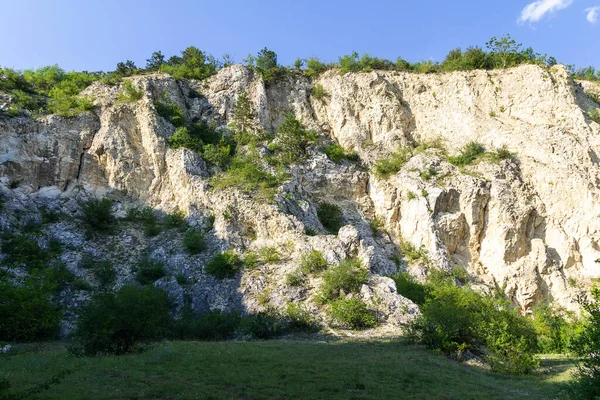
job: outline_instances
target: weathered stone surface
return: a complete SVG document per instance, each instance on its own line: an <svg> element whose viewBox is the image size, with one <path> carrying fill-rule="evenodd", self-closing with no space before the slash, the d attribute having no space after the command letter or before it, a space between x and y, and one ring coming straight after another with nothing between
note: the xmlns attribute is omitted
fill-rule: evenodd
<svg viewBox="0 0 600 400"><path fill-rule="evenodd" d="M524 66L502 71L474 71L427 75L396 72L351 73L343 76L332 70L312 80L296 73L266 87L250 69L235 64L204 82L179 82L163 74L131 77L133 85L143 90L143 98L135 103L117 104L116 97L121 87L95 83L84 92L95 97L97 112L69 119L50 116L34 121L21 117L0 120L0 188L7 198L0 224L4 228L16 225L15 212L35 213L41 204L77 217L79 199L105 195L115 201L115 211L122 216L130 206L145 205L164 213L182 209L193 226L202 226L212 214L215 224L207 239L210 249L198 256L187 255L181 245L181 233L163 233L152 239L130 227L121 237L105 243L84 239L80 226L61 222L50 226L56 236L80 249L69 250L63 259L74 272L83 251L114 259L119 270L118 285L132 281L130 269L143 248L165 263L169 275L158 282L178 304L188 294L196 311L212 309L254 311L286 307L287 301L304 302L317 315L321 311L310 301L321 278L311 277L304 288L289 288L284 278L298 267L302 254L313 248L322 251L331 264L348 257L359 257L373 274L360 297L377 305L386 329L394 331L417 311L414 305L396 293L393 281L383 277L407 266L407 260L392 261L402 240L426 249L432 262L446 269L459 264L488 284L504 288L515 303L525 310L545 297L571 309L575 295L600 273L599 170L600 128L585 112L598 106L583 93L598 91L597 85L572 82L565 67ZM233 105L241 92L246 90L257 112L256 124L275 131L287 112L293 112L306 126L331 137L347 149L357 151L365 167L401 146L440 139L452 155L470 141L478 141L489 151L505 146L516 155L516 160L484 161L462 169L449 164L436 148L416 153L397 174L384 181L351 162L333 163L313 145L306 163L292 168L290 180L284 184L273 205L232 190L217 191L210 188L211 167L195 153L185 149L170 150L167 140L176 129L156 112L153 103L167 96L182 107L188 120L202 120L222 125L231 122ZM219 281L203 272L210 257L223 249L257 250L265 246L276 246L285 256L281 262L245 272L235 279ZM324 200L344 207L344 225L337 235L327 235L316 215L316 205ZM329 95L320 101L310 96L313 83L322 84ZM373 232L369 224L377 216L382 220L384 232ZM172 276L182 273L188 283L181 286ZM320 235L306 236L306 227Z"/></svg>

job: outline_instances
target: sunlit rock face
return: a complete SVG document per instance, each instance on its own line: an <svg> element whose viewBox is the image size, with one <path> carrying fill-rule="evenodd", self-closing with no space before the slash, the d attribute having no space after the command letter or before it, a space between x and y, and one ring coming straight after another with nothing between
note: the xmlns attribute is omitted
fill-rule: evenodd
<svg viewBox="0 0 600 400"><path fill-rule="evenodd" d="M181 233L163 233L151 239L132 227L109 239L85 238L80 223L65 221L46 227L67 246L62 260L76 273L84 251L114 260L119 269L118 285L131 281L130 266L142 251L164 262L169 276L156 282L179 304L187 296L197 311L212 309L258 311L268 308L283 309L289 301L305 303L312 313L324 318L314 299L321 278L313 277L304 289L287 286L285 277L299 266L301 256L311 249L320 250L331 264L357 256L372 273L358 296L383 315L382 331L393 332L419 312L413 303L397 294L393 281L385 277L405 269L421 279L430 267L421 261L412 263L397 251L402 242L425 251L431 265L447 269L462 265L482 284L503 290L522 311L546 299L574 310L576 296L600 275L600 229L599 174L600 126L589 118L588 110L599 107L584 92L600 93L595 84L573 82L564 67L523 66L506 70L458 72L426 75L398 72L348 73L329 71L313 79L292 73L266 86L255 72L236 64L203 82L180 82L161 74L132 77L132 85L145 93L138 102L121 104L116 100L121 87L95 83L82 94L95 97L96 112L69 119L51 116L33 120L22 117L0 119L0 188L6 200L0 224L8 230L24 215L35 215L41 205L78 217L80 201L94 196L113 199L116 214L123 216L130 207L144 205L166 213L182 209L192 225L204 226L210 215L215 218L205 253L191 257L181 246ZM289 180L282 185L273 203L233 190L214 190L208 181L216 169L191 150L169 148L168 140L176 128L157 113L153 103L167 96L183 109L187 121L203 121L224 127L233 120L233 108L241 92L246 91L256 110L256 125L275 133L287 113L292 113L323 140L329 139L360 155L361 163L333 163L315 144L309 148L307 161L291 167ZM257 250L266 246L276 246L284 257L277 263L242 272L235 280L217 280L204 272L204 266L213 254L231 247L237 251ZM462 169L448 163L446 154L455 155L469 142L478 142L490 153L505 146L516 157L497 161L487 156ZM385 179L372 174L373 163L400 148L421 145L399 172ZM327 234L316 215L316 206L324 201L342 206L344 226L337 235ZM317 100L310 94L314 84L322 85L328 95ZM377 218L381 221L380 233L371 229L370 222ZM181 285L175 277L184 274L189 284Z"/></svg>

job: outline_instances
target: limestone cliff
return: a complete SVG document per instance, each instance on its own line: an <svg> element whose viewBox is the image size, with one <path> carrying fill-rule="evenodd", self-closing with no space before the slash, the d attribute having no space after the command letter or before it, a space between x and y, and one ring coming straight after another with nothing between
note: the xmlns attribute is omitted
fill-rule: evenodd
<svg viewBox="0 0 600 400"><path fill-rule="evenodd" d="M296 268L302 255L311 248L322 250L330 262L357 255L372 272L369 284L364 286L360 296L383 315L384 328L392 330L416 312L416 306L396 293L395 284L385 276L406 269L421 277L428 270L424 263L392 262L402 241L426 249L432 264L448 269L459 264L487 285L503 289L516 305L525 310L545 298L575 309L574 298L600 275L596 260L600 259L600 186L599 175L600 125L589 118L588 111L599 107L583 91L600 93L595 84L573 82L564 67L523 66L507 70L458 72L426 75L397 72L352 73L343 75L331 70L312 80L297 73L266 86L255 72L235 64L204 82L182 82L161 74L129 77L134 87L144 90L142 99L134 103L118 104L117 95L122 88L95 83L83 93L95 97L96 112L69 119L51 116L33 120L21 117L0 120L0 189L6 198L0 225L6 229L17 224L18 213L34 215L41 204L74 216L80 215L78 200L94 196L114 199L116 212L122 216L130 206L146 205L165 212L184 210L191 224L201 225L214 215L208 250L196 257L184 253L177 233L148 238L133 227L110 237L86 239L76 220L61 221L46 229L70 248L62 256L69 269L84 277L78 265L84 251L113 260L119 267L119 283L131 280L129 265L143 251L165 262L170 276L157 281L179 305L187 294L196 310L237 308L250 311L283 307L288 300L305 302L316 314L319 308L312 302L319 277L300 289L285 284L285 276ZM186 119L205 121L223 126L231 122L233 105L241 92L246 90L257 111L257 124L275 132L288 111L293 113L304 125L360 154L362 166L351 163L334 164L315 145L310 148L307 162L292 167L290 179L281 186L273 205L234 190L214 190L208 180L215 170L196 154L186 149L170 149L167 140L176 129L156 112L154 103L166 94L184 110ZM202 271L209 257L225 248L258 249L266 245L278 247L285 257L281 262L241 273L237 279L217 280ZM461 168L449 163L440 147L453 154L472 140L491 150L505 146L517 157L496 162L485 161ZM377 178L369 169L375 161L400 147L435 142L436 146L417 152L399 172L387 179ZM345 225L336 236L327 234L316 217L315 205L323 200L343 206ZM377 217L383 218L386 234L373 233L368 223ZM318 99L310 94L315 84L322 85L327 95ZM173 276L183 274L191 284L181 286ZM319 233L308 237L305 228Z"/></svg>

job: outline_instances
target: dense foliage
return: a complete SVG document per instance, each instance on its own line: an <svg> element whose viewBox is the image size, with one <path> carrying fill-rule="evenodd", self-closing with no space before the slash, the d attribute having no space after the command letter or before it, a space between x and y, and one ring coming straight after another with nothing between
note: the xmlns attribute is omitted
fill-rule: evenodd
<svg viewBox="0 0 600 400"><path fill-rule="evenodd" d="M142 257L132 268L132 272L136 273L136 280L142 285L150 285L159 279L166 275L164 268L164 264L158 260L152 259L148 257Z"/></svg>
<svg viewBox="0 0 600 400"><path fill-rule="evenodd" d="M88 232L110 232L114 229L115 219L114 215L112 213L112 202L108 199L91 199L85 202L81 205L84 216L84 221L87 226Z"/></svg>
<svg viewBox="0 0 600 400"><path fill-rule="evenodd" d="M179 54L168 58L160 51L155 51L146 62L145 68L138 68L133 61L119 62L113 72L67 72L56 65L43 67L35 70L20 71L5 67L0 69L0 91L11 95L12 103L3 113L11 117L20 115L21 110L29 110L33 116L46 113L53 113L66 117L72 117L84 112L93 110L93 99L80 95L81 91L96 80L111 85L118 84L125 77L134 75L160 72L169 74L176 79L190 79L203 80L213 75L220 69L234 63L228 54L219 60L194 46L189 46ZM293 64L294 71L303 71L306 76L311 77L332 69L338 69L343 74L351 72L367 72L375 70L407 71L421 73L483 69L507 68L523 64L534 64L551 67L557 63L556 58L535 52L532 48L525 48L508 35L491 38L486 44L486 49L472 45L464 50L459 48L451 50L442 62L424 61L411 63L400 57L393 61L354 52L339 58L337 63L325 63L316 58L298 59ZM259 73L266 85L285 77L287 69L279 65L277 54L268 48L264 48L255 56L250 55L244 62ZM579 69L569 65L573 78L600 81L600 71L591 66ZM120 102L133 102L141 98L141 93L127 83L119 97ZM322 100L328 95L321 87L315 86L313 96Z"/></svg>
<svg viewBox="0 0 600 400"><path fill-rule="evenodd" d="M309 252L303 255L301 261L300 267L302 271L307 274L320 272L328 268L328 264L325 258L321 252L313 249Z"/></svg>
<svg viewBox="0 0 600 400"><path fill-rule="evenodd" d="M164 337L168 331L170 320L168 305L168 299L165 292L150 286L146 287L124 286L115 293L104 293L96 295L80 314L75 332L73 349L75 353L88 355L107 354L123 354L133 351L142 343Z"/></svg>
<svg viewBox="0 0 600 400"><path fill-rule="evenodd" d="M16 284L0 280L0 341L40 341L57 338L59 331L59 326L62 314L57 306L50 300L57 287L57 283L49 280L47 274L37 273L20 284Z"/></svg>
<svg viewBox="0 0 600 400"><path fill-rule="evenodd" d="M581 334L577 336L572 345L573 350L581 357L577 372L572 383L571 389L574 398L591 400L600 398L600 288L594 287L591 292L591 298L582 301L582 305L586 313L587 319L583 325Z"/></svg>
<svg viewBox="0 0 600 400"><path fill-rule="evenodd" d="M328 230L332 234L337 234L339 230L342 226L343 216L343 212L341 207L332 203L322 202L317 207L317 215L320 221L324 228Z"/></svg>
<svg viewBox="0 0 600 400"><path fill-rule="evenodd" d="M339 164L342 160L355 161L359 160L357 153L353 152L349 152L344 149L341 145L334 143L327 145L322 147L322 151L334 162Z"/></svg>
<svg viewBox="0 0 600 400"><path fill-rule="evenodd" d="M335 300L346 295L358 292L363 284L368 281L369 272L358 259L350 258L344 260L337 265L331 267L323 273L323 281L320 287L320 298L322 302L327 302Z"/></svg>
<svg viewBox="0 0 600 400"><path fill-rule="evenodd" d="M401 148L392 154L386 157L376 160L373 167L373 171L376 176L380 178L387 178L392 175L396 174L408 161L412 156L412 149L408 148Z"/></svg>
<svg viewBox="0 0 600 400"><path fill-rule="evenodd" d="M470 142L461 148L460 152L456 156L452 156L448 157L448 161L453 164L457 166L463 166L468 165L474 162L474 161L485 153L485 148L480 144L476 142Z"/></svg>
<svg viewBox="0 0 600 400"><path fill-rule="evenodd" d="M239 256L230 249L219 254L217 254L206 264L205 268L206 272L214 276L219 279L232 278L241 270L243 263Z"/></svg>
<svg viewBox="0 0 600 400"><path fill-rule="evenodd" d="M365 303L360 300L355 298L349 299L340 299L332 302L329 314L335 324L344 327L354 329L360 329L371 328L377 325L377 320L374 314L369 311Z"/></svg>
<svg viewBox="0 0 600 400"><path fill-rule="evenodd" d="M420 284L406 274L400 274L395 277L398 292L420 305L421 314L410 327L410 338L427 346L461 358L466 350L484 357L494 371L516 374L527 374L537 366L538 362L534 355L538 350L538 333L531 319L522 316L499 296L487 295L471 289L460 271L455 273L441 271L431 274L428 283Z"/></svg>

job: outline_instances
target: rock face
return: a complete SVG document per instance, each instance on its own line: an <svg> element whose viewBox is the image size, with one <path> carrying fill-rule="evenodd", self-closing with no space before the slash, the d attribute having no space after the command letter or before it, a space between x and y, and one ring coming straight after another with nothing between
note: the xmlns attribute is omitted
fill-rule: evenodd
<svg viewBox="0 0 600 400"><path fill-rule="evenodd" d="M62 222L49 228L61 241L80 247L62 256L70 269L82 275L77 266L83 252L117 260L120 284L131 279L129 265L143 248L165 262L169 276L156 282L177 304L189 295L196 310L237 308L249 311L284 307L287 301L303 301L316 312L312 299L318 278L303 289L288 287L284 278L298 266L301 255L313 248L321 251L332 264L352 255L360 258L373 274L359 296L381 311L387 327L400 325L417 312L415 305L397 294L392 280L383 276L408 268L407 260L391 261L403 242L425 250L432 263L447 269L460 265L486 284L502 288L523 311L546 298L568 308L575 308L574 297L600 274L596 260L600 259L600 187L599 174L600 126L586 114L598 106L584 92L600 93L594 84L572 82L565 67L524 66L502 71L476 71L429 75L395 72L349 73L326 72L313 81L297 73L266 86L250 69L234 64L204 82L180 82L162 74L131 77L132 84L144 92L141 101L119 105L116 99L121 87L94 83L84 94L94 95L97 112L69 119L52 116L34 121L24 118L0 119L0 188L7 199L0 224L6 228L16 224L13 211L33 212L42 204L77 216L77 200L96 196L112 198L119 216L134 205L145 205L164 212L183 210L193 225L204 225L209 215L215 216L207 253L189 257L179 245L181 233L148 238L131 226L111 241L84 238L77 224ZM195 153L186 149L170 149L167 140L176 128L157 113L153 103L166 95L183 109L187 121L204 121L223 126L231 122L233 106L242 90L247 92L256 109L256 124L275 132L288 111L294 114L304 125L359 154L365 167L403 146L421 144L420 149L397 174L382 180L365 168L346 162L335 164L313 145L306 163L292 167L290 179L281 187L273 205L233 190L213 190L207 182L213 168ZM238 278L218 281L202 271L211 255L227 248L257 250L265 246L276 246L284 256L280 262L242 273ZM517 157L492 163L489 158L461 169L447 162L442 147L454 154L472 140L493 151L504 146ZM316 205L323 200L343 206L345 225L336 236L326 234L316 215ZM318 100L310 95L314 84L322 85L328 95ZM378 216L386 233L375 233L368 224ZM408 269L417 275L427 272L415 265ZM174 275L186 276L187 285L179 284ZM306 236L306 227L320 235Z"/></svg>

